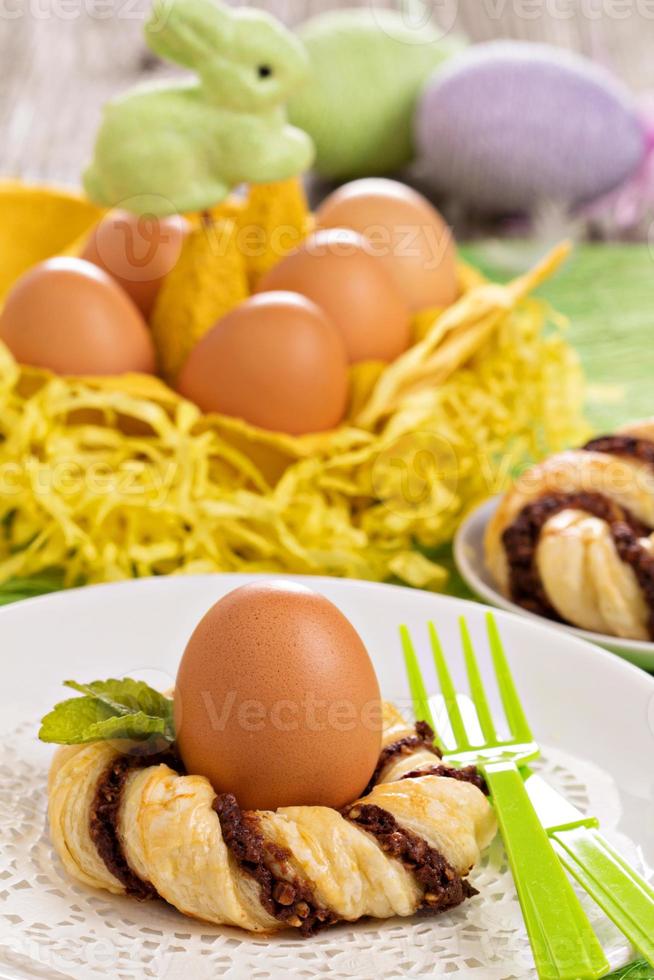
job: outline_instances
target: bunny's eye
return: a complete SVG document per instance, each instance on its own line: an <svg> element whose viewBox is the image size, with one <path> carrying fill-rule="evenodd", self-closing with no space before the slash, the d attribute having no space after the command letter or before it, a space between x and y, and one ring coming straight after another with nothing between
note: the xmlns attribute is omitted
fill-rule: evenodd
<svg viewBox="0 0 654 980"><path fill-rule="evenodd" d="M266 78L270 77L273 73L272 67L268 65L260 65L257 70L260 78Z"/></svg>

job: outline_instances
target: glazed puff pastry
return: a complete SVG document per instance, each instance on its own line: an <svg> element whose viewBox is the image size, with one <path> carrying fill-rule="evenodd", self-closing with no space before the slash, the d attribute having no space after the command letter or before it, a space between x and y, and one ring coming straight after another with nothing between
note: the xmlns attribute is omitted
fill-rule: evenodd
<svg viewBox="0 0 654 980"><path fill-rule="evenodd" d="M69 874L87 885L138 898L160 897L188 916L264 934L291 927L307 936L321 927L340 920L354 921L362 917L410 916L419 910L437 912L454 906L476 893L465 878L497 831L493 812L482 790L483 782L474 770L454 770L441 762L428 727L421 723L411 730L391 705L385 705L383 746L379 764L365 796L341 811L319 806L284 807L276 811L243 812L232 795L217 796L206 778L176 772L173 759L156 763L119 753L113 744L101 743L59 749L53 761L49 783L49 820L53 843Z"/></svg>
<svg viewBox="0 0 654 980"><path fill-rule="evenodd" d="M581 449L559 454L525 472L502 500L486 531L485 552L487 566L505 595L531 611L586 629L629 639L654 639L654 419L628 425L614 434L594 439Z"/></svg>

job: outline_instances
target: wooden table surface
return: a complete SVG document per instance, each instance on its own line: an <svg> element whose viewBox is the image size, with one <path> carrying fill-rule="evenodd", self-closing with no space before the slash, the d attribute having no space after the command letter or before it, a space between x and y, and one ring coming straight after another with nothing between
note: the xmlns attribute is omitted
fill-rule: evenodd
<svg viewBox="0 0 654 980"><path fill-rule="evenodd" d="M168 70L149 55L142 41L142 25L151 0L0 0L0 175L76 184L90 152L102 102L144 78L161 75ZM257 5L267 7L292 25L325 8L369 4L406 8L412 1L423 17L434 17L447 29L461 30L474 40L510 37L546 41L579 50L613 69L637 91L654 90L654 0L259 0Z"/></svg>

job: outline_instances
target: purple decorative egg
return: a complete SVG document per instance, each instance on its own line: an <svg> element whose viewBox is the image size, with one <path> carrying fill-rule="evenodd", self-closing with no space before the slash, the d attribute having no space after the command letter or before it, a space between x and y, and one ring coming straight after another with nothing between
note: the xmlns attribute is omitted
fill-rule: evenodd
<svg viewBox="0 0 654 980"><path fill-rule="evenodd" d="M416 137L420 170L437 191L459 199L475 207L494 212L524 210L549 201L567 205L590 201L615 188L633 174L645 156L645 131L630 93L608 73L581 56L547 45L506 41L477 45L456 56L430 78L423 93L416 116Z"/></svg>

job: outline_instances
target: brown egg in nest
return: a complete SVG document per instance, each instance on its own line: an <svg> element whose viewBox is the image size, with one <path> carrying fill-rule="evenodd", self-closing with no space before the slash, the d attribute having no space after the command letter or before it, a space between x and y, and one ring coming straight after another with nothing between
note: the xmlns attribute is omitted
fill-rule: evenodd
<svg viewBox="0 0 654 980"><path fill-rule="evenodd" d="M350 363L373 361L392 361L408 348L411 340L411 327L409 310L406 302L380 260L369 253L369 243L354 230L330 228L315 232L267 273L257 285L257 291L290 290L306 296L320 307L343 335Z"/></svg>
<svg viewBox="0 0 654 980"><path fill-rule="evenodd" d="M188 772L205 776L219 793L232 792L244 809L271 809L294 805L320 805L339 808L361 795L377 765L381 747L381 697L374 668L361 638L346 617L328 599L304 586L284 580L248 584L226 595L208 611L191 636L180 664L175 691L175 722L179 752Z"/></svg>
<svg viewBox="0 0 654 980"><path fill-rule="evenodd" d="M0 316L0 339L5 343L19 363L47 369L62 375L118 375L128 372L154 372L155 356L152 338L142 315L121 287L105 272L91 263L77 258L57 257L38 264L22 275L10 290Z"/></svg>
<svg viewBox="0 0 654 980"><path fill-rule="evenodd" d="M189 222L182 216L178 215L162 218L145 215L137 215L117 208L107 213L92 231L86 243L81 257L107 272L126 292L146 319L150 316L158 293L164 278L174 268L180 255L184 240L190 228Z"/></svg>
<svg viewBox="0 0 654 980"><path fill-rule="evenodd" d="M383 178L366 178L343 185L326 198L316 213L316 223L319 228L349 228L364 236L370 243L370 251L383 263L383 267L413 312L432 307L447 307L457 299L459 292L455 243L450 229L435 207L420 193L403 183Z"/></svg>
<svg viewBox="0 0 654 980"><path fill-rule="evenodd" d="M304 296L288 292L270 292L251 297L225 315L204 336L190 353L180 373L177 386L180 393L195 403L205 412L215 412L238 418L264 429L298 435L332 429L340 424L345 414L349 390L348 364L343 338L324 312Z"/></svg>

